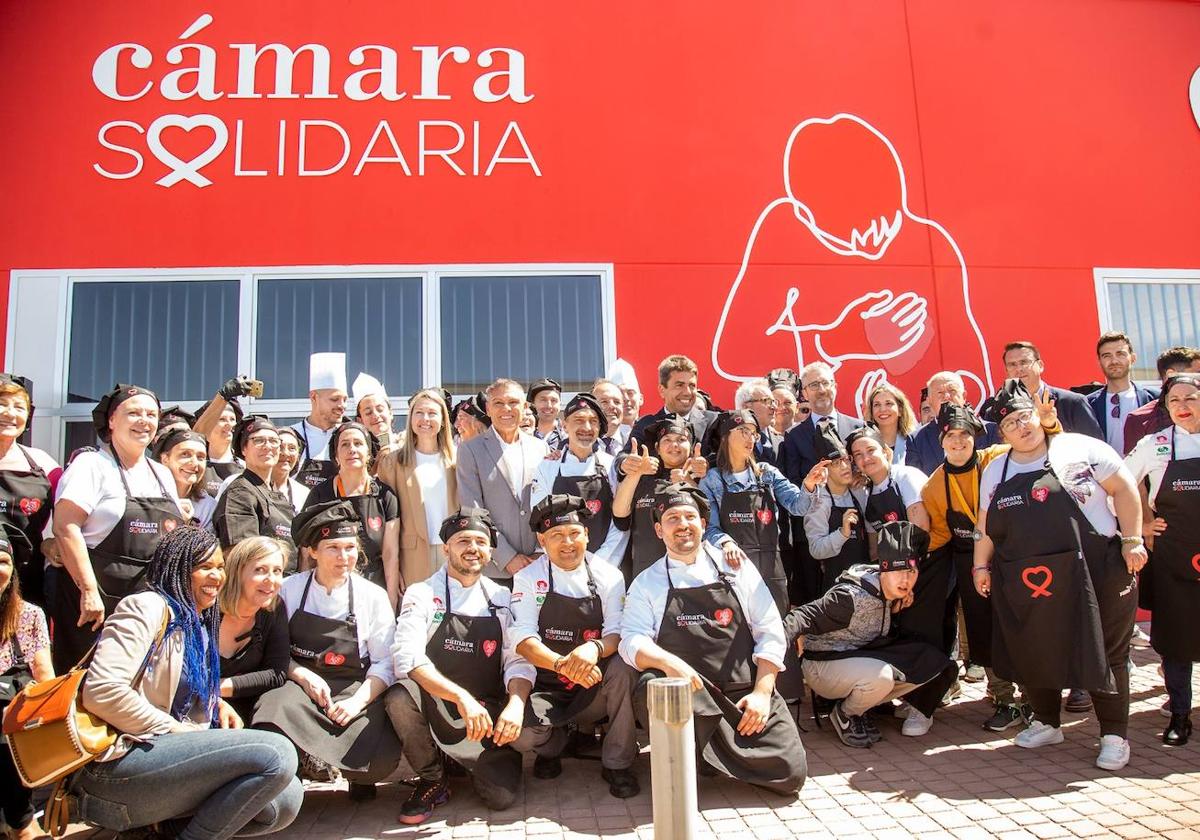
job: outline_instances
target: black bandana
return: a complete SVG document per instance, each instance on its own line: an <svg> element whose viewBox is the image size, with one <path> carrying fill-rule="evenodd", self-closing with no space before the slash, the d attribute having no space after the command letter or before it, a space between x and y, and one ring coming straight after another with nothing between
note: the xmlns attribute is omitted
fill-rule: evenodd
<svg viewBox="0 0 1200 840"><path fill-rule="evenodd" d="M683 483L677 483L657 482L655 489L653 520L658 523L666 510L679 506L689 506L695 508L706 522L710 513L710 506L706 496L697 487Z"/></svg>
<svg viewBox="0 0 1200 840"><path fill-rule="evenodd" d="M943 437L951 430L958 429L967 431L974 437L981 435L985 429L970 407L947 402L942 404L938 414L937 423L939 431L939 439Z"/></svg>
<svg viewBox="0 0 1200 840"><path fill-rule="evenodd" d="M443 543L448 543L454 534L464 531L473 531L487 535L493 548L497 545L498 536L489 511L483 508L471 507L464 507L444 520L439 530L439 537Z"/></svg>
<svg viewBox="0 0 1200 840"><path fill-rule="evenodd" d="M560 494L552 494L537 504L531 512L529 523L532 531L543 533L558 525L575 524L584 524L592 515L585 501L579 496Z"/></svg>
<svg viewBox="0 0 1200 840"><path fill-rule="evenodd" d="M607 419L598 401L592 393L588 392L580 392L573 397L566 405L563 410L563 415L564 419L568 417L572 414L585 409L590 409L595 413L598 419L603 421L607 426Z"/></svg>
<svg viewBox="0 0 1200 840"><path fill-rule="evenodd" d="M689 423L682 416L670 414L665 417L649 425L644 433L645 444L651 452L656 452L659 440L669 434L677 434L685 437L690 444L694 443L693 430Z"/></svg>
<svg viewBox="0 0 1200 840"><path fill-rule="evenodd" d="M1188 384L1200 389L1200 375L1189 373L1179 373L1173 375L1167 379L1163 386L1159 403L1159 407L1165 412L1167 411L1166 400L1167 396L1172 388L1176 385L1183 384Z"/></svg>
<svg viewBox="0 0 1200 840"><path fill-rule="evenodd" d="M757 434L759 428L757 420L753 412L747 409L723 412L718 418L716 424L718 440L722 440L735 429L744 425L751 426Z"/></svg>
<svg viewBox="0 0 1200 840"><path fill-rule="evenodd" d="M929 533L908 521L886 522L878 531L878 558L881 572L916 570L920 559L927 552L929 543Z"/></svg>
<svg viewBox="0 0 1200 840"><path fill-rule="evenodd" d="M266 429L277 431L276 425L265 415L252 414L246 416L236 427L234 431L234 448L238 455L244 457L244 449L251 436L257 432Z"/></svg>
<svg viewBox="0 0 1200 840"><path fill-rule="evenodd" d="M985 402L981 409L980 415L985 419L998 423L1011 414L1026 410L1033 410L1035 406L1032 398L1022 381L1016 378L1007 380L1002 388L992 397Z"/></svg>
<svg viewBox="0 0 1200 840"><path fill-rule="evenodd" d="M463 412L487 426L491 427L491 420L486 411L487 399L482 391L473 396L466 399L454 406L451 415L452 423L457 420L459 413Z"/></svg>
<svg viewBox="0 0 1200 840"><path fill-rule="evenodd" d="M851 432L845 439L845 446L848 453L856 442L861 439L869 439L875 441L883 447L887 446L877 428L871 425L867 425Z"/></svg>
<svg viewBox="0 0 1200 840"><path fill-rule="evenodd" d="M369 464L374 463L378 455L380 448L379 440L368 430L365 425L357 421L349 421L341 424L334 429L331 435L329 443L329 454L331 459L337 462L337 445L341 434L350 430L358 430L365 438L369 451Z"/></svg>
<svg viewBox="0 0 1200 840"><path fill-rule="evenodd" d="M195 442L205 447L207 452L207 442L204 437L188 428L173 428L156 438L151 447L152 456L157 460L161 460L162 456L181 443L187 441Z"/></svg>
<svg viewBox="0 0 1200 840"><path fill-rule="evenodd" d="M108 422L119 405L125 401L134 397L143 395L151 397L157 406L161 408L157 395L152 391L141 386L119 383L110 391L101 397L92 412L93 427L100 439L106 443L110 441L110 431L108 427Z"/></svg>
<svg viewBox="0 0 1200 840"><path fill-rule="evenodd" d="M532 402L537 395L543 391L550 390L557 391L560 395L562 392L562 387L557 381L548 378L544 378L538 380L531 385L527 393L527 401Z"/></svg>
<svg viewBox="0 0 1200 840"><path fill-rule="evenodd" d="M292 521L292 533L294 542L299 546L315 547L323 540L358 536L360 518L350 501L338 499L327 502L315 504L303 509Z"/></svg>

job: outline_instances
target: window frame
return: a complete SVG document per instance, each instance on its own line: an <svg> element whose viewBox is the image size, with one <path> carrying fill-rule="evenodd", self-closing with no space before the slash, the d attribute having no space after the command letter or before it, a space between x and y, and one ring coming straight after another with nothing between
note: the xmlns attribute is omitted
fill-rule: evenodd
<svg viewBox="0 0 1200 840"><path fill-rule="evenodd" d="M239 283L238 309L237 372L255 376L257 337L258 281L265 279L319 280L392 277L419 278L421 282L422 351L421 364L422 388L441 383L441 277L512 278L564 275L595 275L600 285L602 357L600 368L605 371L616 358L615 298L612 263L530 263L484 263L260 266L187 268L19 269L10 270L5 368L34 379L36 413L33 425L33 444L62 459L67 423L89 419L95 403L67 402L73 292L76 285L96 282L235 281ZM276 416L306 416L310 407L306 398L251 400L255 409ZM408 395L390 395L390 401L397 418L407 415ZM187 410L196 410L204 401L179 402ZM469 395L454 394L456 401ZM350 380L357 372L347 371Z"/></svg>
<svg viewBox="0 0 1200 840"><path fill-rule="evenodd" d="M1104 267L1093 267L1093 275L1099 322L1099 334L1115 329L1109 298L1109 284L1178 285L1182 284L1200 286L1200 269L1128 268ZM1157 378L1133 380L1143 387L1159 387L1161 383ZM1196 342L1200 346L1200 338ZM1154 367L1152 361L1149 366Z"/></svg>

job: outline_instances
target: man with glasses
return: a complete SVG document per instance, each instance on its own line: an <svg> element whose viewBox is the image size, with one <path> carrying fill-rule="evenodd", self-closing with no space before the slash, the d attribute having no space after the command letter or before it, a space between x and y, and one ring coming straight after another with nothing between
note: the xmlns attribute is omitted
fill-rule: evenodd
<svg viewBox="0 0 1200 840"><path fill-rule="evenodd" d="M936 422L923 425L916 433L907 448L905 463L918 469L927 475L931 475L943 463L944 453L940 438L940 428ZM952 371L939 371L928 380L926 388L928 404L934 418L939 417L943 405L950 404L962 407L966 405L966 393L965 382L959 374ZM982 421L982 432L976 436L975 447L979 450L999 443L997 425L989 421Z"/></svg>
<svg viewBox="0 0 1200 840"><path fill-rule="evenodd" d="M1047 385L1041 378L1044 371L1044 363L1035 344L1027 341L1015 341L1004 345L1003 360L1007 379L1020 379L1031 396L1039 396L1045 391L1055 403L1059 419L1065 431L1084 434L1103 441L1105 437L1085 398L1080 394Z"/></svg>
<svg viewBox="0 0 1200 840"><path fill-rule="evenodd" d="M1119 453L1124 454L1124 431L1126 420L1134 410L1157 398L1158 393L1142 387L1132 381L1131 371L1137 358L1128 336L1121 332L1107 332L1101 335L1097 343L1097 357L1106 382L1105 387L1089 394L1085 398L1107 442Z"/></svg>
<svg viewBox="0 0 1200 840"><path fill-rule="evenodd" d="M772 393L767 378L747 380L735 392L735 408L749 410L755 415L759 429L754 451L756 461L778 467L778 452L783 436L774 430L772 425L777 408L777 402Z"/></svg>
<svg viewBox="0 0 1200 840"><path fill-rule="evenodd" d="M798 373L793 370L785 368L777 368L768 373L767 380L776 404L772 427L780 436L784 435L796 424L806 419L810 413L810 408L807 402L799 403L800 382Z"/></svg>

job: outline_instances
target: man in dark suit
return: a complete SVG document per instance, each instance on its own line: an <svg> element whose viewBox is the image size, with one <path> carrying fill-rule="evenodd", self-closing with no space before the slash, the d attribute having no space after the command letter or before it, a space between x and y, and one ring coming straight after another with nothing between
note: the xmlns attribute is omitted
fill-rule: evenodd
<svg viewBox="0 0 1200 840"><path fill-rule="evenodd" d="M776 402L766 378L746 380L740 385L735 394L735 408L749 410L754 414L759 426L759 435L754 447L754 455L757 462L778 466L778 453L784 437L772 428Z"/></svg>
<svg viewBox="0 0 1200 840"><path fill-rule="evenodd" d="M944 454L940 439L940 431L936 422L929 422L919 428L908 445L905 457L905 464L916 468L930 476L943 463ZM935 419L945 403L961 406L966 405L966 391L964 381L960 375L951 371L939 371L928 380L927 387L929 405ZM976 438L976 450L999 443L997 425L989 421L983 421L983 430Z"/></svg>
<svg viewBox="0 0 1200 840"><path fill-rule="evenodd" d="M698 368L692 360L682 355L672 355L665 358L658 367L658 389L665 406L657 412L641 417L633 427L631 437L636 438L639 444L645 443L645 430L653 423L670 415L683 416L692 429L696 441L704 443L706 439L705 433L716 418L718 413L703 409L697 404L698 384ZM704 455L713 454L705 449Z"/></svg>
<svg viewBox="0 0 1200 840"><path fill-rule="evenodd" d="M1031 395L1040 395L1045 390L1054 401L1064 431L1085 434L1104 441L1105 436L1084 396L1070 391L1046 385L1041 379L1045 365L1035 344L1027 341L1013 341L1004 347L1003 358L1007 378L1019 378Z"/></svg>
<svg viewBox="0 0 1200 840"><path fill-rule="evenodd" d="M1101 335L1097 343L1097 357L1106 381L1105 387L1088 394L1086 399L1108 443L1120 454L1126 454L1124 447L1124 429L1128 418L1132 411L1158 398L1158 389L1151 390L1141 387L1132 381L1131 370L1137 358L1128 336L1121 332L1107 332Z"/></svg>
<svg viewBox="0 0 1200 840"><path fill-rule="evenodd" d="M804 367L800 374L801 394L811 404L811 413L808 418L791 429L785 436L779 452L778 469L794 484L800 486L819 460L816 454L815 439L819 427L832 423L836 429L838 437L844 440L852 431L863 426L862 420L841 414L836 407L837 386L832 369L823 362L814 362ZM820 568L818 563L809 553L804 535L803 518L792 518L791 528L793 547L792 557L784 560L789 573L789 597L792 604L805 604L820 596Z"/></svg>

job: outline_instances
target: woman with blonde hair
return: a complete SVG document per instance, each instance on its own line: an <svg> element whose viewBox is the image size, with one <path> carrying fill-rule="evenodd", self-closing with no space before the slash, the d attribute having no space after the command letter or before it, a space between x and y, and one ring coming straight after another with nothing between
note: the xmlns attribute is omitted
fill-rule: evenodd
<svg viewBox="0 0 1200 840"><path fill-rule="evenodd" d="M449 412L441 390L427 387L416 392L409 400L408 421L398 448L379 459L377 477L394 490L400 498L401 520L400 576L402 589L412 583L425 580L444 563L438 535L441 522L457 507L456 454Z"/></svg>
<svg viewBox="0 0 1200 840"><path fill-rule="evenodd" d="M250 723L257 700L265 692L285 684L290 657L290 642L286 612L280 608L279 592L290 547L283 541L265 536L256 536L240 541L225 557L226 581L219 595L221 618L219 633L220 671L220 694L246 724Z"/></svg>
<svg viewBox="0 0 1200 840"><path fill-rule="evenodd" d="M909 400L901 389L887 382L881 382L869 391L864 407L864 420L878 430L881 438L893 452L893 464L904 464L908 445L920 425Z"/></svg>

